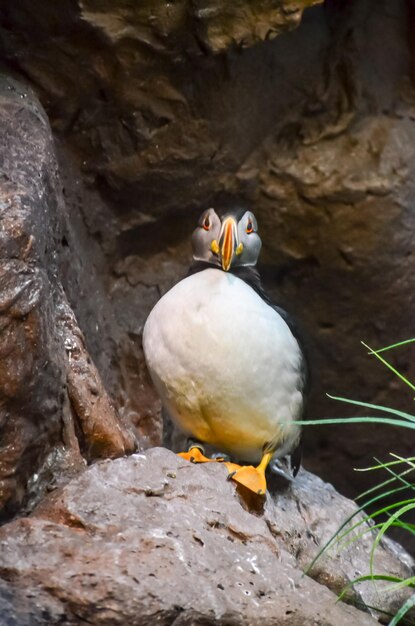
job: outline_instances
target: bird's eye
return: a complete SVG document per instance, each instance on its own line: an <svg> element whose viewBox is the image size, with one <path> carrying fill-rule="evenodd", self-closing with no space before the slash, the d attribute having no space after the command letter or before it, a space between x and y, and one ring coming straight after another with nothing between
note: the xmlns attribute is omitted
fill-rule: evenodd
<svg viewBox="0 0 415 626"><path fill-rule="evenodd" d="M246 228L246 233L248 234L250 234L255 231L254 230L253 223L251 219L249 219Z"/></svg>
<svg viewBox="0 0 415 626"><path fill-rule="evenodd" d="M210 230L211 225L209 216L207 215L203 221L203 225L202 223L203 228L207 231Z"/></svg>

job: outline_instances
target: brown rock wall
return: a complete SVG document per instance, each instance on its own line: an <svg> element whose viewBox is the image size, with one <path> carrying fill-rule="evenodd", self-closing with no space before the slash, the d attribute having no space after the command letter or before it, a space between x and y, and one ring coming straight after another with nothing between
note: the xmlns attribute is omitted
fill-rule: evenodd
<svg viewBox="0 0 415 626"><path fill-rule="evenodd" d="M121 425L95 368L85 350L81 331L60 287L57 256L63 207L63 203L50 129L46 116L30 89L2 77L0 91L0 396L0 514L4 518L30 499L38 499L45 487L62 474L82 469L85 463L80 453L78 438L87 459L118 456L134 449L134 437Z"/></svg>

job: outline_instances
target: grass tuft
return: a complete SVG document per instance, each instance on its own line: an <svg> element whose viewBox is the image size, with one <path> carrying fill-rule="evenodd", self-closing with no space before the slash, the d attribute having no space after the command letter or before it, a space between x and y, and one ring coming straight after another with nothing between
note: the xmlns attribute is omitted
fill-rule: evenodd
<svg viewBox="0 0 415 626"><path fill-rule="evenodd" d="M375 585L377 581L390 582L390 586L382 591L393 593L406 588L415 589L415 575L405 579L390 575L375 573L375 553L384 535L392 528L400 528L411 535L415 535L415 525L404 520L405 516L415 509L415 496L402 499L401 492L415 491L415 484L411 480L415 467L415 457L404 458L391 452L392 460L385 462L375 459L375 465L355 471L370 471L385 472L388 476L356 498L359 504L355 512L346 519L333 536L321 549L307 568L306 573L310 571L318 560L329 548L336 546L343 549L366 534L371 533L374 537L371 548L368 565L368 573L358 577L349 583L339 596L341 600L352 587L371 580ZM336 396L328 395L331 399L358 407L371 410L381 415L376 415L303 421L299 423L307 426L316 425L365 423L377 423L404 428L415 429L415 415L389 407ZM413 338L376 350L362 342L370 355L375 357L412 391L415 391L415 384L395 368L381 353L415 342ZM399 609L395 615L390 615L389 626L408 624L407 614L415 605L415 591ZM397 498L392 504L382 504L387 498ZM371 607L385 614L385 612L375 607ZM374 508L373 512L363 513Z"/></svg>

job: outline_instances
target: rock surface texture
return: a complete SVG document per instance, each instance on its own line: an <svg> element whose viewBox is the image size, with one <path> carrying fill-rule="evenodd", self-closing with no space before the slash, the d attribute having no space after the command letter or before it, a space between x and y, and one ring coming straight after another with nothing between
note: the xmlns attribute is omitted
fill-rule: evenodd
<svg viewBox="0 0 415 626"><path fill-rule="evenodd" d="M33 94L14 81L3 78L0 83L0 388L0 516L5 516L23 504L28 493L36 499L57 474L75 472L83 467L86 459L120 456L134 450L134 437L121 423L102 384L100 377L85 350L83 337L60 283L58 268L57 251L61 228L60 223L63 204L50 128L44 113Z"/></svg>
<svg viewBox="0 0 415 626"><path fill-rule="evenodd" d="M355 505L313 475L302 470L295 485L285 491L268 495L263 508L252 508L236 491L236 486L226 480L226 469L218 464L192 465L164 449L156 448L127 458L97 463L46 498L30 517L16 520L0 528L0 623L10 625L92 624L97 626L130 625L257 626L367 626L378 623L374 615L336 600L336 595L348 582L366 571L370 544L369 537L361 539L347 549L328 552L306 577L302 572L341 521L353 510ZM408 555L388 541L379 547L375 559L375 571L407 576L412 565ZM351 594L350 601L392 610L390 596L366 583Z"/></svg>

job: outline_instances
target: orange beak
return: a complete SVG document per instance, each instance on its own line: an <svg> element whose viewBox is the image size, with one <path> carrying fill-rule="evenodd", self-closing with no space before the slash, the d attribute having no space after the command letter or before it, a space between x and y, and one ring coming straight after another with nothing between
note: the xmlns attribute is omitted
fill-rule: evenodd
<svg viewBox="0 0 415 626"><path fill-rule="evenodd" d="M228 271L231 265L235 252L237 241L236 223L232 217L227 217L222 225L219 241L221 261L222 267L224 271Z"/></svg>

